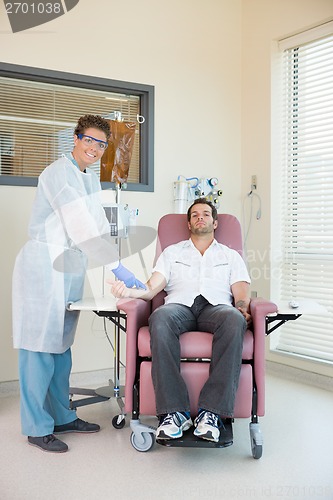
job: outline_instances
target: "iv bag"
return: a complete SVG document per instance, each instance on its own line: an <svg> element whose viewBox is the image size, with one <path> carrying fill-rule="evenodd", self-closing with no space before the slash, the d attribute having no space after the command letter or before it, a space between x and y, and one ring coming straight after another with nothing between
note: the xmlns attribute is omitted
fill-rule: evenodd
<svg viewBox="0 0 333 500"><path fill-rule="evenodd" d="M111 136L109 140L109 145L102 157L100 171L100 180L117 184L125 184L127 181L135 137L136 123L123 121L109 120L111 132Z"/></svg>

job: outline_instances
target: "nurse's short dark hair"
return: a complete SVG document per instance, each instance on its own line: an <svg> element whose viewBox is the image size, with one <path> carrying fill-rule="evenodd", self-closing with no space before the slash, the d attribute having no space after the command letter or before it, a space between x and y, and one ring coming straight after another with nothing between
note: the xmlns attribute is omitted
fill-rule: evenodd
<svg viewBox="0 0 333 500"><path fill-rule="evenodd" d="M79 118L78 122L74 131L74 135L83 134L89 128L95 128L100 130L105 133L107 139L109 139L111 135L110 126L108 121L102 117L98 115L87 114Z"/></svg>
<svg viewBox="0 0 333 500"><path fill-rule="evenodd" d="M218 217L217 210L214 204L210 201L205 198L199 198L195 199L191 206L189 208L187 212L187 218L189 222L190 222L192 207L196 205L197 204L205 204L211 207L213 220L217 220Z"/></svg>

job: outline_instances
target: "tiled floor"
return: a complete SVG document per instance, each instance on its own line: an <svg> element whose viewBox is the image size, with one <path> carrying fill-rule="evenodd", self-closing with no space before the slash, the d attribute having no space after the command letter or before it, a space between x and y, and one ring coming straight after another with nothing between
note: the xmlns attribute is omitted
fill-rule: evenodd
<svg viewBox="0 0 333 500"><path fill-rule="evenodd" d="M78 410L79 416L86 420L98 422L103 428L100 433L89 435L69 434L61 438L70 446L69 452L64 454L48 454L28 445L25 438L20 433L19 396L4 396L0 398L1 445L0 462L0 500L33 500L156 499L271 499L275 498L318 499L333 499L333 392L279 378L275 375L267 375L266 416L261 419L261 428L264 438L263 457L259 460L252 459L247 419L234 421L234 445L226 449L188 448L168 448L155 444L152 450L144 453L136 451L130 444L130 429L127 424L122 430L113 429L111 419L119 410L114 400L84 407Z"/></svg>

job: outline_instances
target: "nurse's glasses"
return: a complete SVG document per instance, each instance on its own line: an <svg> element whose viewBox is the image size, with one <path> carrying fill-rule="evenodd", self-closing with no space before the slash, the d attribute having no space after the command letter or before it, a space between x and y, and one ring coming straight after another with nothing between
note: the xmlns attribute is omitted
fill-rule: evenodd
<svg viewBox="0 0 333 500"><path fill-rule="evenodd" d="M108 143L106 142L84 134L77 134L77 137L87 146L92 146L96 144L96 146L99 150L104 151L107 149L108 145Z"/></svg>

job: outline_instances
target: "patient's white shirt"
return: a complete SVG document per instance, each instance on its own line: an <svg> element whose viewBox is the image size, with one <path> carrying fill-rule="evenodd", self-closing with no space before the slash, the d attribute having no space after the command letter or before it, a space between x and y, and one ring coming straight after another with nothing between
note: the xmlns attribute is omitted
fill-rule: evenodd
<svg viewBox="0 0 333 500"><path fill-rule="evenodd" d="M204 296L212 305L223 304L232 305L231 285L237 282L244 281L250 283L250 278L245 264L238 252L214 240L203 256L194 245L191 239L168 246L162 253L158 259L153 271L161 273L168 282L164 290L168 293L164 303L178 303L191 306L198 295Z"/></svg>

